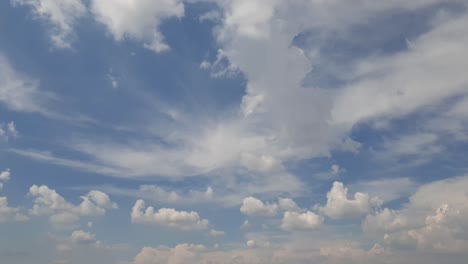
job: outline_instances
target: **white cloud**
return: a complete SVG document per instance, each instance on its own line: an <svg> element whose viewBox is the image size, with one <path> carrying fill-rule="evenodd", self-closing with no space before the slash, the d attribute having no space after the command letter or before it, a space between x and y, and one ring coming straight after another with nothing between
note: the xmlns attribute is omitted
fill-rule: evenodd
<svg viewBox="0 0 468 264"><path fill-rule="evenodd" d="M319 212L333 219L337 219L356 218L360 217L368 213L375 207L381 205L382 201L375 197L371 198L368 194L357 192L354 195L353 199L348 199L348 188L344 187L343 183L335 181L331 189L327 194L327 201L326 205L322 207L318 206Z"/></svg>
<svg viewBox="0 0 468 264"><path fill-rule="evenodd" d="M144 224L156 224L184 231L195 230L204 230L208 228L209 222L205 219L201 219L198 213L194 211L178 211L174 209L170 208L160 208L156 213L153 207L146 207L144 200L137 200L131 211L131 219L133 223Z"/></svg>
<svg viewBox="0 0 468 264"><path fill-rule="evenodd" d="M107 194L94 190L81 197L82 201L79 205L75 205L68 202L54 190L51 189L47 186L44 185L40 186L34 185L30 187L29 195L34 198L32 209L30 211L31 215L48 215L50 223L56 226L71 227L79 220L81 216L101 216L105 215L107 209L113 209L117 208L117 205L111 201Z"/></svg>
<svg viewBox="0 0 468 264"><path fill-rule="evenodd" d="M200 262L201 254L205 249L204 245L184 244L179 244L173 248L161 247L158 248L144 247L136 257L133 261L133 264L152 264L175 263L183 264L186 263L195 263Z"/></svg>
<svg viewBox="0 0 468 264"><path fill-rule="evenodd" d="M241 208L240 206L240 212L245 215L254 216L269 216L276 215L280 211L302 211L292 199L286 198L279 198L277 203L265 203L258 199L252 196L244 198Z"/></svg>
<svg viewBox="0 0 468 264"><path fill-rule="evenodd" d="M461 176L437 181L423 185L410 197L409 203L405 205L399 210L395 210L385 209L375 214L369 215L363 223L363 228L367 233L379 235L383 238L383 242L390 247L396 248L407 247L437 253L465 252L468 247L468 227L467 223L468 215L468 197L466 193L466 189L468 185L468 176Z"/></svg>
<svg viewBox="0 0 468 264"><path fill-rule="evenodd" d="M372 257L377 255L383 255L383 257L389 257L386 255L384 255L385 251L383 247L376 243L371 249L367 251L356 247L352 245L345 245L329 247L324 247L320 248L320 256L333 259L339 260L339 263L356 263L353 261L359 260L359 264L361 262L369 257ZM366 261L365 263L371 263Z"/></svg>
<svg viewBox="0 0 468 264"><path fill-rule="evenodd" d="M97 21L105 25L109 31L118 42L126 38L142 42L145 48L149 49L155 52L162 52L170 49L159 29L159 27L164 20L173 17L180 18L184 16L184 5L182 1L178 0L138 0L134 1L120 0L116 0L111 2L104 0L91 0L91 9Z"/></svg>
<svg viewBox="0 0 468 264"><path fill-rule="evenodd" d="M248 240L246 243L246 245L250 248L254 248L256 246L256 242L253 240Z"/></svg>
<svg viewBox="0 0 468 264"><path fill-rule="evenodd" d="M284 214L281 226L282 229L291 231L294 230L305 230L316 229L322 225L323 221L323 217L320 216L310 211L304 212L306 213L301 213L286 211Z"/></svg>
<svg viewBox="0 0 468 264"><path fill-rule="evenodd" d="M409 197L418 188L418 184L409 178L380 178L382 179L374 180L362 181L349 185L350 190L354 190L369 194L369 196L374 197L376 196L384 202L388 202L403 198Z"/></svg>
<svg viewBox="0 0 468 264"><path fill-rule="evenodd" d="M73 231L70 237L70 239L73 243L80 244L91 244L96 243L97 240L96 239L94 234L80 230L75 230L77 231Z"/></svg>
<svg viewBox="0 0 468 264"><path fill-rule="evenodd" d="M353 260L346 260L350 262L338 262L341 263L381 263L383 262L361 262L372 257L380 255L384 253L383 248L378 245L367 251L362 250L356 247L349 246L322 248L319 253L318 250L312 251L297 251L278 248L264 247L259 246L255 240L248 240L244 245L248 248L238 249L220 249L216 248L212 249L202 245L186 244L181 244L177 245L173 248L163 247L144 247L133 260L132 264L161 264L166 263L189 264L200 264L205 263L222 264L234 264L238 263L247 264L261 264L274 263L278 264L282 263L305 264L315 260L315 263L336 263L334 262L327 262L328 259L339 257L338 252L344 253L339 256L344 256L345 252L353 252Z"/></svg>
<svg viewBox="0 0 468 264"><path fill-rule="evenodd" d="M391 232L402 229L408 227L409 222L406 218L406 216L402 215L398 212L391 210L385 207L381 212L377 212L373 215L367 215L365 220L363 222L363 229L367 232Z"/></svg>
<svg viewBox="0 0 468 264"><path fill-rule="evenodd" d="M44 108L44 104L54 96L49 93L39 90L39 82L36 80L19 73L15 70L6 57L0 54L0 103L10 110L22 112L38 112L47 115L48 111ZM10 128L14 129L14 122Z"/></svg>
<svg viewBox="0 0 468 264"><path fill-rule="evenodd" d="M11 176L11 174L10 169L7 169L0 172L0 181L6 181L10 180Z"/></svg>
<svg viewBox="0 0 468 264"><path fill-rule="evenodd" d="M71 40L74 34L73 29L78 19L84 16L87 12L86 7L81 0L10 0L15 5L25 5L30 7L34 15L52 26L50 30L51 34L50 38L55 47L60 48L71 48Z"/></svg>
<svg viewBox="0 0 468 264"><path fill-rule="evenodd" d="M378 117L390 118L404 116L426 106L436 105L449 97L466 94L468 79L462 69L468 66L462 55L467 53L465 47L468 42L467 32L468 19L466 15L447 20L436 25L432 30L413 41L411 46L408 50L393 56L373 58L362 62L357 68L357 75L358 81L342 90L334 103L332 114L333 120L338 123L353 124Z"/></svg>
<svg viewBox="0 0 468 264"><path fill-rule="evenodd" d="M241 0L237 1L229 1L229 4L226 9L224 23L224 31L235 31L238 35L254 38L268 37L270 28L269 27L269 23L274 13L274 8L279 1L259 0L250 1L248 0ZM230 32L223 32L223 34L233 34Z"/></svg>
<svg viewBox="0 0 468 264"><path fill-rule="evenodd" d="M8 204L8 202L7 197L0 197L0 223L16 221L25 221L29 218L21 213L19 208L11 207Z"/></svg>
<svg viewBox="0 0 468 264"><path fill-rule="evenodd" d="M248 153L242 153L241 156L240 160L240 164L246 168L252 171L255 171L267 173L271 173L281 171L285 170L284 169L284 168L280 161L271 156L267 155L263 155L259 156Z"/></svg>

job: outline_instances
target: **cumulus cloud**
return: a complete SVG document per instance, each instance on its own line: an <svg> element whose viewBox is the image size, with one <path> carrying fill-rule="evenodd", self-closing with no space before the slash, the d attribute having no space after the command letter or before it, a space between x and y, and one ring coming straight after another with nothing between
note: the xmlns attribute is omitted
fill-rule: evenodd
<svg viewBox="0 0 468 264"><path fill-rule="evenodd" d="M51 24L51 30L50 28L51 35L50 37L53 44L56 48L71 48L71 42L74 32L74 27L79 18L83 17L87 12L85 4L80 0L12 0L13 5L24 5L29 7L34 15L39 19L42 20L47 24Z"/></svg>
<svg viewBox="0 0 468 264"><path fill-rule="evenodd" d="M81 216L101 216L105 215L107 209L116 209L118 205L111 201L108 195L99 191L93 190L81 197L82 201L78 206L68 202L54 190L44 185L40 186L34 185L29 188L29 195L34 198L33 206L30 210L30 214L39 216L48 214L50 223L59 226L71 226L79 220Z"/></svg>
<svg viewBox="0 0 468 264"><path fill-rule="evenodd" d="M4 185L3 186L3 182L9 181L11 176L10 169L7 169L0 172L0 190L2 190Z"/></svg>
<svg viewBox="0 0 468 264"><path fill-rule="evenodd" d="M7 169L0 172L0 181L9 181L11 177L11 174L10 169Z"/></svg>
<svg viewBox="0 0 468 264"><path fill-rule="evenodd" d="M373 215L367 215L363 223L363 229L368 232L374 232L378 231L385 232L390 232L404 228L408 226L408 221L404 215L400 215L400 213L390 209L384 208L383 210Z"/></svg>
<svg viewBox="0 0 468 264"><path fill-rule="evenodd" d="M327 194L327 202L325 206L321 207L319 205L319 212L333 219L337 219L356 218L360 217L370 212L374 208L381 205L382 201L375 197L371 198L368 194L357 192L354 195L353 199L348 199L348 189L340 182L335 181L331 189Z"/></svg>
<svg viewBox="0 0 468 264"><path fill-rule="evenodd" d="M276 215L280 211L303 211L298 206L292 199L286 198L279 198L277 203L266 203L254 197L250 196L245 198L244 199L240 208L240 212L245 215L254 216L269 216Z"/></svg>
<svg viewBox="0 0 468 264"><path fill-rule="evenodd" d="M363 223L363 228L365 232L376 235L380 235L386 245L395 248L407 247L435 253L464 252L468 247L468 237L466 219L468 219L468 213L466 189L468 182L468 176L463 176L446 179L423 185L409 198L409 203L398 210L385 209L379 212L367 216Z"/></svg>
<svg viewBox="0 0 468 264"><path fill-rule="evenodd" d="M310 263L312 259L319 263L336 263L334 262L326 262L330 259L336 260L339 259L344 260L345 253L352 253L346 261L337 263L381 263L379 262L372 262L372 257L384 254L384 249L377 244L369 250L363 250L357 247L347 245L332 247L323 247L316 252L292 251L277 248L259 247L255 240L248 240L246 244L247 248L243 249L212 249L202 245L186 244L179 244L172 248L164 247L144 247L133 260L132 264L154 264L165 263L190 264L194 263L199 264L205 263L222 264L228 264L243 263L247 264L286 263L303 264Z"/></svg>
<svg viewBox="0 0 468 264"><path fill-rule="evenodd" d="M73 231L70 237L70 239L73 243L80 244L91 244L96 242L96 239L94 234L80 230L75 230L77 231Z"/></svg>
<svg viewBox="0 0 468 264"><path fill-rule="evenodd" d="M8 202L7 197L0 197L0 223L16 221L24 221L29 220L27 216L21 213L19 208L11 207L8 204Z"/></svg>
<svg viewBox="0 0 468 264"><path fill-rule="evenodd" d="M164 37L160 31L159 27L165 19L172 18L180 18L184 16L184 5L182 1L178 0L159 0L155 1L149 0L140 0L134 1L118 0L110 2L105 0L91 0L91 10L97 21L105 25L108 30L115 40L120 41L126 38L138 41L143 43L144 47L155 52L162 52L171 49L165 41Z"/></svg>
<svg viewBox="0 0 468 264"><path fill-rule="evenodd" d="M287 211L284 214L281 226L282 229L291 231L294 230L304 230L317 229L323 222L323 217L320 216L310 211L304 213L292 212Z"/></svg>
<svg viewBox="0 0 468 264"><path fill-rule="evenodd" d="M178 211L174 209L170 208L160 208L156 213L152 206L146 207L144 200L137 200L131 211L131 219L133 223L142 224L155 224L172 228L184 231L195 230L204 230L208 228L209 222L205 219L201 219L198 213L194 211Z"/></svg>

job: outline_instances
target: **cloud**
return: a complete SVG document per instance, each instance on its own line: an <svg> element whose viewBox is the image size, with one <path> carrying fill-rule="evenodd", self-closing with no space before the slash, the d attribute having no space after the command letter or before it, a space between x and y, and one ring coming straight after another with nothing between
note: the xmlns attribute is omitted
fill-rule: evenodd
<svg viewBox="0 0 468 264"><path fill-rule="evenodd" d="M391 232L402 229L408 227L408 221L405 216L396 211L386 208L381 211L377 212L373 215L367 215L365 220L363 222L363 230L367 232Z"/></svg>
<svg viewBox="0 0 468 264"><path fill-rule="evenodd" d="M7 169L0 172L0 181L9 181L11 177L11 174L10 169Z"/></svg>
<svg viewBox="0 0 468 264"><path fill-rule="evenodd" d="M214 236L215 237L220 236L224 236L225 234L225 232L224 231L214 230L216 229L211 229L209 233L210 236Z"/></svg>
<svg viewBox="0 0 468 264"><path fill-rule="evenodd" d="M307 230L316 229L320 227L323 222L323 217L320 216L310 211L304 213L300 213L287 211L284 214L281 226L282 229L291 231L296 230Z"/></svg>
<svg viewBox="0 0 468 264"><path fill-rule="evenodd" d="M39 90L39 82L36 80L17 72L10 63L5 56L0 53L0 103L10 110L21 112L34 112L46 115L50 115L49 111L45 108L45 104L55 96L47 92ZM15 128L13 123L11 129ZM10 130L9 126L7 130Z"/></svg>
<svg viewBox="0 0 468 264"><path fill-rule="evenodd" d="M80 244L91 244L96 243L96 239L94 234L80 230L75 230L77 231L73 231L70 237L70 239L73 243Z"/></svg>
<svg viewBox="0 0 468 264"><path fill-rule="evenodd" d="M153 207L146 207L144 200L137 200L131 211L131 217L132 223L141 224L155 224L172 228L177 229L182 231L199 230L204 230L208 228L209 222L205 219L201 219L198 213L194 211L178 211L174 209L170 208L161 208L155 212Z"/></svg>
<svg viewBox="0 0 468 264"><path fill-rule="evenodd" d="M180 244L173 248L160 247L158 248L144 247L140 252L135 258L133 262L135 264L152 264L175 263L195 263L200 260L200 255L205 249L204 245L184 244Z"/></svg>
<svg viewBox="0 0 468 264"><path fill-rule="evenodd" d="M29 190L29 195L34 198L33 206L30 210L30 214L38 216L45 215L49 215L49 222L55 226L60 227L72 227L79 220L81 216L101 216L105 215L107 209L116 209L118 205L111 201L107 194L99 191L93 190L81 197L82 201L80 204L76 205L68 202L54 190L50 189L48 186L42 185L43 186L32 185Z"/></svg>
<svg viewBox="0 0 468 264"><path fill-rule="evenodd" d="M240 212L245 215L254 216L271 216L275 215L280 211L302 211L292 199L286 198L279 198L277 203L265 203L258 199L254 197L250 196L245 198L244 199L240 208Z"/></svg>
<svg viewBox="0 0 468 264"><path fill-rule="evenodd" d="M10 169L6 169L6 170L0 172L0 190L2 190L4 185L2 181L9 181L11 176Z"/></svg>
<svg viewBox="0 0 468 264"><path fill-rule="evenodd" d="M81 0L11 0L13 5L24 5L29 7L34 15L39 19L51 25L50 34L51 41L56 48L64 49L65 48L71 48L71 42L74 36L74 27L78 20L79 19L86 15L86 7Z"/></svg>
<svg viewBox="0 0 468 264"><path fill-rule="evenodd" d="M368 194L357 192L354 195L354 199L348 199L348 188L344 187L343 183L335 181L331 189L327 194L327 201L326 205L322 207L318 207L319 212L333 219L358 218L368 213L375 207L381 205L382 201L375 197L371 198Z"/></svg>
<svg viewBox="0 0 468 264"><path fill-rule="evenodd" d="M369 194L369 196L373 197L378 196L384 203L407 197L414 193L419 184L409 178L395 178L382 178L375 180L362 181L352 184L348 187L352 190L360 191L360 192Z"/></svg>
<svg viewBox="0 0 468 264"><path fill-rule="evenodd" d="M335 176L345 172L346 171L343 167L342 169L338 164L332 164L331 168L330 166L331 174Z"/></svg>
<svg viewBox="0 0 468 264"><path fill-rule="evenodd" d="M465 252L468 247L468 237L466 219L468 219L468 213L466 189L468 182L468 176L464 176L456 177L437 181L423 185L417 189L415 193L410 197L408 203L398 210L385 209L374 214L368 215L363 223L363 228L365 232L376 235L379 234L387 246L397 249L403 247L407 247L421 250L425 252L442 253Z"/></svg>
<svg viewBox="0 0 468 264"><path fill-rule="evenodd" d="M7 141L11 138L17 138L19 135L18 131L16 130L16 126L14 122L12 121L11 121L5 126L4 124L0 124L0 138L4 138L6 142Z"/></svg>
<svg viewBox="0 0 468 264"><path fill-rule="evenodd" d="M163 21L172 17L179 18L184 17L184 5L182 1L176 0L159 0L155 1L149 0L140 0L134 1L118 0L110 2L105 0L91 0L91 10L97 21L105 25L107 29L117 41L121 41L126 38L138 41L143 43L144 47L157 53L169 50L170 48L166 42L159 28Z"/></svg>
<svg viewBox="0 0 468 264"><path fill-rule="evenodd" d="M8 204L8 202L7 197L0 197L0 223L2 223L16 221L22 222L23 221L27 221L29 218L21 213L19 208L11 207Z"/></svg>
<svg viewBox="0 0 468 264"><path fill-rule="evenodd" d="M465 46L468 42L465 32L468 18L465 14L435 25L433 29L414 40L410 48L398 54L386 57L378 57L363 61L357 66L356 81L343 89L335 100L332 112L332 118L335 123L353 124L379 117L390 118L401 117L427 106L434 106L451 97L466 94L466 87L468 83L468 79L461 69L467 67L465 60L461 59L460 54L466 54Z"/></svg>

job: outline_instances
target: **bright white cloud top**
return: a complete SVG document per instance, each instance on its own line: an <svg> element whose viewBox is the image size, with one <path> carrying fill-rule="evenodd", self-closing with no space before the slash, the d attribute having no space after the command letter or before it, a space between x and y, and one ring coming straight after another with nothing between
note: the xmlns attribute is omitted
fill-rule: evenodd
<svg viewBox="0 0 468 264"><path fill-rule="evenodd" d="M319 1L251 0L13 0L0 2L0 197L0 259L8 264L93 263L113 264L200 263L306 263L465 264L468 257L468 166L468 3L464 0Z"/></svg>

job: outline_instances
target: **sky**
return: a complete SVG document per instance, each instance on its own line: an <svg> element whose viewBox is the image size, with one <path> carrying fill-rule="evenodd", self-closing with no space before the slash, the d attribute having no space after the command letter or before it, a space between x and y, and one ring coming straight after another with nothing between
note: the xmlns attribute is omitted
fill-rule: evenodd
<svg viewBox="0 0 468 264"><path fill-rule="evenodd" d="M465 264L468 254L468 1L464 0L327 0L0 0L0 263L73 264L91 263L114 264L264 264L271 263L306 264L397 264Z"/></svg>

